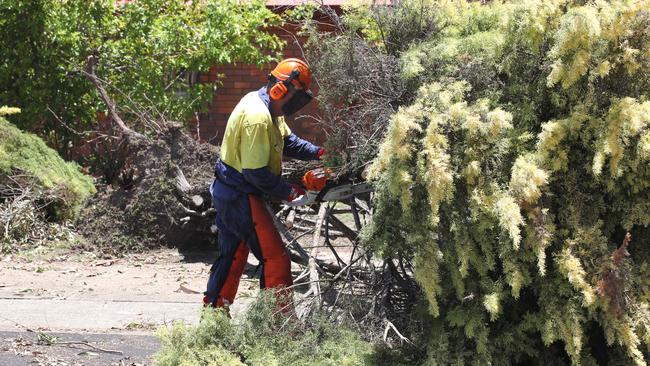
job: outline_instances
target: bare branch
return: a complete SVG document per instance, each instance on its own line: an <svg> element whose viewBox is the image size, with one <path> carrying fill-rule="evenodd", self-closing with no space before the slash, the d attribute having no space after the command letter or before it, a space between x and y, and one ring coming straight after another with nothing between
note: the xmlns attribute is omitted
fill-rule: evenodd
<svg viewBox="0 0 650 366"><path fill-rule="evenodd" d="M112 119L120 128L127 137L129 139L139 140L144 139L144 136L128 127L117 113L115 105L105 88L102 81L97 77L95 71L97 60L97 58L93 56L89 56L87 59L86 69L83 71L85 76L94 84L99 93L101 98L106 106Z"/></svg>
<svg viewBox="0 0 650 366"><path fill-rule="evenodd" d="M313 245L310 256L309 261L309 265L310 281L312 281L312 285L310 287L317 300L318 300L319 306L322 302L318 273L316 269L316 259L318 252L318 247L320 243L320 236L323 223L328 211L327 203L321 203L318 214L318 218L314 232L312 244Z"/></svg>

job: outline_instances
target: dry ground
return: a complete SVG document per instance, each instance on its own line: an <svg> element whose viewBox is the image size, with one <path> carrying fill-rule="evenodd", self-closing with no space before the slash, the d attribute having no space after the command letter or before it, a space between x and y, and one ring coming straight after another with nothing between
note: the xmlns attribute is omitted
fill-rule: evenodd
<svg viewBox="0 0 650 366"><path fill-rule="evenodd" d="M0 365L41 365L56 366L79 365L143 365L151 363L151 357L160 347L154 334L157 327L177 321L195 325L199 319L203 292L210 267L216 255L214 250L182 253L175 249L160 249L141 254L130 254L120 258L103 258L94 253L71 250L64 246L52 248L39 248L26 252L0 257ZM231 313L235 319L243 313L259 291L257 261L251 254ZM331 250L320 246L318 258L334 261ZM306 235L300 240L307 251L311 251L311 235ZM47 337L52 335L57 337L53 345L39 340L39 335ZM349 260L350 249L338 247L344 260ZM294 263L293 273L295 279L302 271ZM60 343L85 340L89 345ZM99 349L120 351L121 353L105 352ZM335 246L341 245L342 241L334 241Z"/></svg>
<svg viewBox="0 0 650 366"><path fill-rule="evenodd" d="M0 261L0 365L25 365L29 364L52 365L114 365L150 364L149 356L156 352L159 346L153 334L158 327L176 321L192 324L198 322L201 306L202 294L214 253L181 253L172 249L163 249L143 254L128 255L123 258L99 258L94 253L69 251L65 247L4 256ZM254 258L250 258L237 303L233 310L234 315L242 310L258 290L257 280L252 278L256 262ZM55 344L50 346L38 343L38 334L59 336L59 341L87 341L93 346L122 352L121 354L106 352L84 345Z"/></svg>

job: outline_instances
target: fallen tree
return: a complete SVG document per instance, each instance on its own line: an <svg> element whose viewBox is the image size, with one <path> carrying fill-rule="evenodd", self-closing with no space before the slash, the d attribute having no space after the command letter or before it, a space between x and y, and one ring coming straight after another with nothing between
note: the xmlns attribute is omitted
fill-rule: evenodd
<svg viewBox="0 0 650 366"><path fill-rule="evenodd" d="M118 189L106 184L87 204L78 225L82 234L88 239L88 244L116 254L124 250L134 250L163 245L183 247L192 246L205 246L215 241L214 214L208 189L213 178L212 167L218 148L208 144L201 144L185 133L181 125L164 120L152 121L144 120L155 133L146 136L133 130L122 120L112 99L95 71L96 57L89 57L84 72L86 76L95 86L113 121L122 152L126 156Z"/></svg>
<svg viewBox="0 0 650 366"><path fill-rule="evenodd" d="M407 278L416 278L420 292L415 300L427 305L429 314L410 313L420 324L399 326L410 339L416 339L422 354L413 364L647 364L650 341L648 219L648 169L650 61L649 2L615 2L531 1L480 4L461 1L438 3L403 1L390 8L352 7L341 22L346 32L321 33L325 46L317 50L325 86L333 92L353 88L356 75L370 75L364 67L389 54L398 59L403 95L395 99L394 110L384 110L383 141L370 171L376 187L374 219L364 232L364 245L378 254L405 262ZM353 119L338 123L365 126L365 117L378 111L370 95L359 92L353 101L332 98L332 107L343 102ZM354 71L343 77L330 77L330 57Z"/></svg>
<svg viewBox="0 0 650 366"><path fill-rule="evenodd" d="M54 150L46 146L45 142L35 135L23 132L2 117L10 112L18 112L18 109L4 107L0 109L0 253L12 252L50 242L68 240L72 232L64 223L76 217L85 199L95 191L91 177L84 175L76 164L64 161Z"/></svg>

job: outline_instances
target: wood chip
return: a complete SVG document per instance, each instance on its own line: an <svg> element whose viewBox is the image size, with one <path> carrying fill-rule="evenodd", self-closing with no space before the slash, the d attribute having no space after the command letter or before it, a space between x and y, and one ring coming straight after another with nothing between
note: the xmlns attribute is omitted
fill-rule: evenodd
<svg viewBox="0 0 650 366"><path fill-rule="evenodd" d="M77 354L78 355L85 355L95 357L99 356L99 354L95 352L87 351L83 351Z"/></svg>
<svg viewBox="0 0 650 366"><path fill-rule="evenodd" d="M104 260L102 261L98 261L92 264L92 266L96 266L94 267L101 266L110 266L114 264L116 262L113 260Z"/></svg>

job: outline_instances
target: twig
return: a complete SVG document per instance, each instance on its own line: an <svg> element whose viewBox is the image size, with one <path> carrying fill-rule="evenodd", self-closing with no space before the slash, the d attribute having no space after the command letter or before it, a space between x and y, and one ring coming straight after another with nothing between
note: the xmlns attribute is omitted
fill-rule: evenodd
<svg viewBox="0 0 650 366"><path fill-rule="evenodd" d="M612 255L612 260L614 264L614 266L618 267L621 263L624 258L630 255L627 249L632 239L631 233L627 232L621 245Z"/></svg>
<svg viewBox="0 0 650 366"><path fill-rule="evenodd" d="M349 204L351 208L355 224L355 226L357 230L361 230L362 224L361 226L361 221L359 215L358 209L356 205L354 197L352 197Z"/></svg>
<svg viewBox="0 0 650 366"><path fill-rule="evenodd" d="M311 285L311 289L314 294L316 299L318 300L318 305L322 304L322 302L318 273L316 267L316 259L318 252L318 248L320 241L321 227L322 229L323 222L328 212L328 208L326 203L321 203L318 214L318 218L314 232L313 241L312 240L313 247L311 251L308 265L309 269Z"/></svg>
<svg viewBox="0 0 650 366"><path fill-rule="evenodd" d="M327 217L325 224L325 243L328 248L329 246L329 248L334 255L337 261L338 265L343 266L347 265L346 264L340 257L332 244L330 240L329 219L329 218L332 214L330 209L330 213Z"/></svg>
<svg viewBox="0 0 650 366"><path fill-rule="evenodd" d="M101 98L107 107L112 120L119 126L128 138L143 139L144 136L128 127L117 113L115 105L105 89L101 80L96 76L95 71L97 60L97 58L93 56L89 56L87 59L86 69L82 71L87 78L94 84L99 93Z"/></svg>
<svg viewBox="0 0 650 366"><path fill-rule="evenodd" d="M18 326L24 329L28 332L37 333L38 340L41 341L47 345L84 345L99 351L107 353L119 354L123 354L123 352L118 350L113 350L105 349L95 346L91 344L86 341L56 341L57 337L48 334L44 332L36 331L11 319L5 317L0 315L0 318L13 323Z"/></svg>
<svg viewBox="0 0 650 366"><path fill-rule="evenodd" d="M413 343L409 340L409 339L402 335L399 331L394 325L394 324L387 319L384 319L386 323L386 329L385 327L383 338L384 342L387 342L388 333L390 329L394 329L393 330L397 335L400 339L401 342L405 342L411 344Z"/></svg>
<svg viewBox="0 0 650 366"><path fill-rule="evenodd" d="M293 247L300 257L307 261L309 256L308 254L297 241L288 231L279 219L273 212L271 208L267 205L267 209L273 218L273 221L276 228L285 239L289 242L289 246Z"/></svg>
<svg viewBox="0 0 650 366"><path fill-rule="evenodd" d="M91 348L98 351L106 353L117 354L123 354L123 352L118 350L116 350L104 349L93 345L86 341L55 341L48 345L83 345Z"/></svg>
<svg viewBox="0 0 650 366"><path fill-rule="evenodd" d="M54 116L57 121L67 129L73 133L79 136L85 136L90 133L88 132L80 132L74 129L64 122L49 106L46 106L47 110Z"/></svg>

